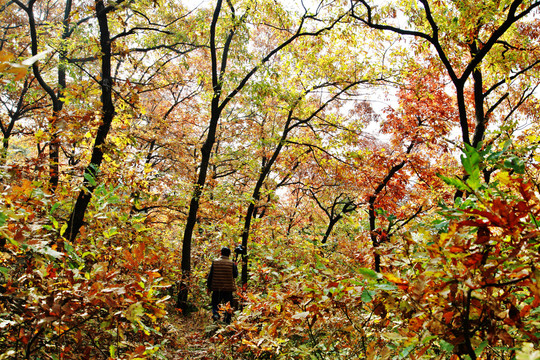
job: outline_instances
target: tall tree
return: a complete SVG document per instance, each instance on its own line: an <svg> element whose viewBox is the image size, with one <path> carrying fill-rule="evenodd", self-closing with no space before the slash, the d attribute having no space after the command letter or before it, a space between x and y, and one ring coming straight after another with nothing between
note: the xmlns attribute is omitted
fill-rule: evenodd
<svg viewBox="0 0 540 360"><path fill-rule="evenodd" d="M81 227L82 227L85 213L92 196L92 193L96 186L96 181L99 168L103 160L104 150L104 145L112 123L115 113L115 108L112 95L113 91L112 64L112 46L108 20L107 16L109 12L114 11L115 7L110 5L106 7L102 0L96 1L95 14L99 25L101 60L100 86L101 90L101 123L98 129L94 144L90 161L84 172L83 189L80 191L68 222L65 235L69 240L73 242L77 236Z"/></svg>
<svg viewBox="0 0 540 360"><path fill-rule="evenodd" d="M66 87L67 41L73 32L77 24L72 25L70 21L72 10L72 0L67 0L64 4L63 15L61 26L61 33L59 41L60 45L58 53L57 80L57 86L49 84L45 79L37 61L32 66L33 74L42 88L48 95L52 104L52 113L49 124L49 152L50 174L50 189L53 193L58 186L60 173L60 147L61 147L59 135L60 129L58 125L60 120L62 110L64 106L64 91ZM30 45L32 57L38 55L40 44L40 40L38 34L38 27L43 24L36 21L35 7L38 0L30 0L25 4L18 0L13 1L27 14L30 33ZM42 15L59 10L53 7L49 9L50 4L43 4L44 8L39 10L39 14ZM50 19L42 19L44 23ZM86 19L80 21L83 23Z"/></svg>
<svg viewBox="0 0 540 360"><path fill-rule="evenodd" d="M157 97L160 90L174 85L168 84L157 74L193 48L188 42L178 39L177 29L173 26L182 15L183 7L176 8L175 20L169 21L170 12L163 12L163 17L154 19L151 17L160 15L145 7L137 8L137 4L128 4L120 1L114 4L106 4L102 2L96 2L95 16L97 20L99 32L99 56L78 53L74 54L70 62L78 65L99 60L99 76L92 74L92 68L84 69L91 79L98 81L100 97L100 120L92 147L88 166L84 170L82 188L69 218L65 234L71 241L77 236L83 223L86 211L98 182L98 174L107 150L107 139L115 118L127 123L138 118L145 118L145 107L160 101ZM128 148L125 140L118 140L127 135L120 131L112 142ZM166 121L168 116L183 99L180 95L173 103L162 120ZM147 101L141 103L141 95L145 92L152 92L152 95L143 95ZM153 150L152 148L145 161L150 165ZM145 61L145 57L153 57L153 63L148 65ZM161 35L157 45L155 33ZM137 197L137 189L133 189L133 196ZM123 6L127 13L118 11ZM133 209L137 209L136 199ZM93 28L89 27L88 31L93 32Z"/></svg>
<svg viewBox="0 0 540 360"><path fill-rule="evenodd" d="M267 12L263 14L256 13L261 7L245 4L241 6L242 14L238 16L235 6L232 1L227 1L226 6L222 0L218 0L214 8L209 31L209 42L211 62L211 84L212 84L209 119L205 141L201 148L201 156L196 183L194 184L182 244L182 271L184 275L184 282L188 281L191 271L191 248L194 228L197 222L197 217L201 196L206 182L210 160L215 142L218 125L224 110L229 104L244 88L264 64L296 40L303 37L316 37L335 26L346 14L341 14L329 20L319 18L325 8L331 6L332 2L321 1L315 8L315 12L304 8L304 13L291 25L292 19L288 19L288 14L274 3L272 16ZM227 80L229 61L235 48L235 38L240 35L249 36L247 25L252 21L258 21L261 27L267 26L274 30L275 36L280 39L276 45L262 55L253 55L247 71L242 74L236 74ZM185 286L179 296L179 303L185 303L187 299L187 290ZM219 39L220 25L225 31L223 39ZM220 15L227 10L228 21ZM266 23L274 17L276 24ZM323 26L316 26L321 22ZM271 7L262 7L267 10Z"/></svg>
<svg viewBox="0 0 540 360"><path fill-rule="evenodd" d="M387 7L376 8L368 1L351 1L351 16L368 27L415 38L420 42L413 47L427 50L427 58L434 56L454 86L462 143L476 147L484 140L490 114L508 97L508 92L503 90L506 78L515 81L525 78L536 70L540 64L540 58L534 44L537 40L536 35L524 30L533 25L532 13L540 6L540 2L516 0L504 3L493 1L478 3L473 1L455 2L431 2L427 0L419 0L419 6L400 7L393 3ZM409 20L410 27L404 27L392 19L393 15L398 13ZM422 42L427 42L435 52L424 48ZM509 66L506 62L510 60L515 66ZM468 84L473 84L469 91ZM470 109L468 103L473 104Z"/></svg>

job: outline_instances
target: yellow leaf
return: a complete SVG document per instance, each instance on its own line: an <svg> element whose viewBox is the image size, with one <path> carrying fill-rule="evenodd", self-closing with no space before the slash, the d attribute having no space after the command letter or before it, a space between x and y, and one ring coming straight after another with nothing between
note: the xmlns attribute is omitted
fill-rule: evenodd
<svg viewBox="0 0 540 360"><path fill-rule="evenodd" d="M405 285L409 282L400 278L399 278L393 274L389 273L385 274L382 275L389 281L393 283L401 285Z"/></svg>
<svg viewBox="0 0 540 360"><path fill-rule="evenodd" d="M512 180L508 172L504 171L496 174L495 176L498 181L503 184L506 185L510 184L512 181Z"/></svg>

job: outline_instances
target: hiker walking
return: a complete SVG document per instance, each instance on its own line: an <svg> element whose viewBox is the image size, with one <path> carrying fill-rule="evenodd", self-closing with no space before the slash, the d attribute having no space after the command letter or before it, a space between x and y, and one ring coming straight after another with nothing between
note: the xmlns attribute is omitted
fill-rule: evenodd
<svg viewBox="0 0 540 360"><path fill-rule="evenodd" d="M231 252L230 248L224 247L221 250L221 256L213 261L207 279L207 291L208 293L212 292L211 302L213 317L214 320L219 320L220 318L218 306L223 303L232 303L233 299L233 291L235 291L235 283L234 278L238 277L238 271L236 263L229 259ZM227 311L224 317L225 323L229 324L231 320L231 313Z"/></svg>

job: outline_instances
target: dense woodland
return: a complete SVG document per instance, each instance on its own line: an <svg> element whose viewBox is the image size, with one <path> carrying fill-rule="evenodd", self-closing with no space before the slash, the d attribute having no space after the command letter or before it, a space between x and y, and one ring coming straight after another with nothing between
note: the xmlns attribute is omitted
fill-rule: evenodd
<svg viewBox="0 0 540 360"><path fill-rule="evenodd" d="M173 0L0 0L0 123L3 139L0 155L0 359L505 359L540 360L540 1L536 0L282 0L218 0L205 2ZM231 326L212 321L205 281L211 261L223 245L234 249L241 244L246 252L236 255L240 271L236 306Z"/></svg>

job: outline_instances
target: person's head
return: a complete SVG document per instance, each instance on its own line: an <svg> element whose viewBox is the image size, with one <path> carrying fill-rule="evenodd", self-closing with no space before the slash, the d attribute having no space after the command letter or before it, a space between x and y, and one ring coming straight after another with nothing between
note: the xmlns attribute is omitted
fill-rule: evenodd
<svg viewBox="0 0 540 360"><path fill-rule="evenodd" d="M221 251L221 255L224 256L228 256L226 257L230 256L231 252L231 250L230 249L226 247L222 247Z"/></svg>

